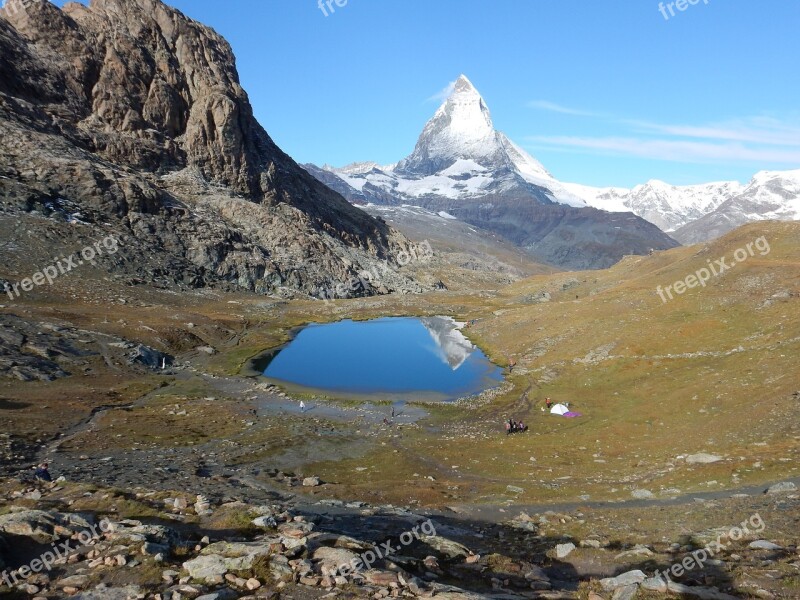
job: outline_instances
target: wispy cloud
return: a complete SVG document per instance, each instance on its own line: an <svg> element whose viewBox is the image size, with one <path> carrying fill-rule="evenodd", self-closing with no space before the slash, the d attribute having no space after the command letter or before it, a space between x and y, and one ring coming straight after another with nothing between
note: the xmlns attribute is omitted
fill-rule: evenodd
<svg viewBox="0 0 800 600"><path fill-rule="evenodd" d="M569 107L545 100L536 100L528 102L527 106L534 109L563 114L576 116L591 117L605 117L601 113Z"/></svg>
<svg viewBox="0 0 800 600"><path fill-rule="evenodd" d="M602 154L608 154L689 163L741 162L750 163L775 163L791 165L800 165L800 146L795 148L755 147L740 143L730 143L659 139L643 139L627 137L583 137L561 136L536 136L527 139L531 142L555 149L580 149Z"/></svg>
<svg viewBox="0 0 800 600"><path fill-rule="evenodd" d="M800 123L795 123L784 121L770 117L750 117L715 124L699 125L661 124L644 121L628 121L634 130L646 133L657 133L671 136L692 138L726 140L771 145L800 147Z"/></svg>
<svg viewBox="0 0 800 600"><path fill-rule="evenodd" d="M443 102L454 92L456 81L450 82L447 86L438 92L431 96L426 99L426 102Z"/></svg>
<svg viewBox="0 0 800 600"><path fill-rule="evenodd" d="M595 111L572 108L543 100L538 100L527 104L532 108L568 115L595 118L617 129L620 134L597 137L571 136L536 136L528 138L528 142L553 150L580 150L597 154L627 156L688 163L711 163L734 162L763 164L800 165L800 115L794 114L780 118L773 116L748 116L717 122L695 124L661 123L643 119L624 118Z"/></svg>

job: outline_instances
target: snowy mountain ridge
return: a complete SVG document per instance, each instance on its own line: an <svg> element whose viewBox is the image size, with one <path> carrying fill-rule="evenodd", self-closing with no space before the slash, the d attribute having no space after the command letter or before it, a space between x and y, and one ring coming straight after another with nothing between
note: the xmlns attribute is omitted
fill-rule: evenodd
<svg viewBox="0 0 800 600"><path fill-rule="evenodd" d="M454 85L454 90L426 124L412 154L395 165L382 167L373 162L354 163L339 169L325 165L322 169L338 176L357 191L364 193L367 185L397 196L398 200L409 201L438 196L450 199L463 199L522 190L539 196L541 202L562 204L578 207L586 207L586 202L576 196L553 177L542 164L509 139L506 135L495 130L488 106L480 94L465 75L461 75Z"/></svg>
<svg viewBox="0 0 800 600"><path fill-rule="evenodd" d="M463 200L509 196L526 197L539 204L558 204L577 208L590 207L613 213L632 212L682 241L696 239L696 233L682 239L682 229L724 207L728 201L743 194L747 197L720 220L738 224L758 219L799 219L796 171L757 173L747 186L733 180L678 187L655 179L630 189L617 187L600 188L573 183L562 183L552 176L542 164L502 133L495 130L488 104L466 76L461 75L455 83L453 91L426 124L411 154L396 164L383 166L373 162L358 162L341 168L306 166L319 178L357 204L423 204L433 201Z"/></svg>
<svg viewBox="0 0 800 600"><path fill-rule="evenodd" d="M657 180L652 180L631 189L619 188L597 188L575 184L564 184L565 187L594 207L614 212L630 211L653 223L666 232L670 233L714 210L726 200L742 191L745 186L735 181L683 186L676 186Z"/></svg>

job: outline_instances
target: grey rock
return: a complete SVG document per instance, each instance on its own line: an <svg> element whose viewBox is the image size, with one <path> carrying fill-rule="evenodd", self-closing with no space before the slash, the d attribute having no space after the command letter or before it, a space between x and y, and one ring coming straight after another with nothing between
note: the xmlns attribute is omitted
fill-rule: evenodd
<svg viewBox="0 0 800 600"><path fill-rule="evenodd" d="M753 549L766 550L781 550L784 549L780 546L771 542L764 540L757 540L749 543L749 548Z"/></svg>
<svg viewBox="0 0 800 600"><path fill-rule="evenodd" d="M255 542L216 542L203 549L200 556L183 563L183 567L189 574L192 579L203 582L212 583L216 582L228 572L245 572L252 568L258 558L269 556L270 549L268 544Z"/></svg>
<svg viewBox="0 0 800 600"><path fill-rule="evenodd" d="M622 587L641 584L648 577L640 570L633 570L619 575L615 577L602 579L600 583L604 590L608 591L612 591Z"/></svg>
<svg viewBox="0 0 800 600"><path fill-rule="evenodd" d="M71 597L75 600L128 600L139 597L142 593L142 589L134 585L130 585L125 587L99 587L93 590L80 593Z"/></svg>
<svg viewBox="0 0 800 600"><path fill-rule="evenodd" d="M565 558L575 550L576 548L575 544L571 543L557 545L555 549L556 556L559 560Z"/></svg>
<svg viewBox="0 0 800 600"><path fill-rule="evenodd" d="M702 600L739 600L737 597L721 592L717 588L702 587L694 587L670 581L668 584L668 591L683 597L693 597Z"/></svg>
<svg viewBox="0 0 800 600"><path fill-rule="evenodd" d="M776 494L791 492L797 491L797 487L795 483L791 482L783 482L770 486L766 491L766 493L771 495Z"/></svg>
<svg viewBox="0 0 800 600"><path fill-rule="evenodd" d="M145 542L141 549L142 554L151 556L164 555L168 554L170 549L168 545L162 544L158 544L151 542Z"/></svg>
<svg viewBox="0 0 800 600"><path fill-rule="evenodd" d="M650 499L654 498L654 494L650 490L642 489L636 489L631 492L631 496L635 499Z"/></svg>
<svg viewBox="0 0 800 600"><path fill-rule="evenodd" d="M144 345L140 345L134 349L131 355L131 361L139 363L153 369L159 369L163 367L172 366L174 357ZM175 501L182 500L184 504L181 508L186 508L185 499L180 498Z"/></svg>
<svg viewBox="0 0 800 600"><path fill-rule="evenodd" d="M421 541L429 546L441 554L449 558L466 557L472 554L470 550L465 546L459 543L440 536L423 536L420 537Z"/></svg>
<svg viewBox="0 0 800 600"><path fill-rule="evenodd" d="M632 600L636 597L638 592L639 586L635 584L627 585L616 589L612 596L612 600Z"/></svg>
<svg viewBox="0 0 800 600"><path fill-rule="evenodd" d="M38 510L25 510L0 516L0 531L8 534L29 537L41 542L52 542L59 538L58 528L62 528L73 533L79 533L89 530L95 522L92 517L66 513L50 512Z"/></svg>
<svg viewBox="0 0 800 600"><path fill-rule="evenodd" d="M332 571L344 565L349 566L358 556L355 552L343 548L321 547L313 551L313 560L318 563L320 567L328 571Z"/></svg>
<svg viewBox="0 0 800 600"><path fill-rule="evenodd" d="M268 529L274 529L277 527L277 523L274 517L270 516L262 516L258 517L252 521L252 524L259 528Z"/></svg>
<svg viewBox="0 0 800 600"><path fill-rule="evenodd" d="M715 455L704 453L700 453L696 454L687 456L685 460L689 464L710 464L724 460L722 457Z"/></svg>
<svg viewBox="0 0 800 600"><path fill-rule="evenodd" d="M659 577L655 577L646 579L642 582L640 587L645 590L658 592L663 593L667 593L667 583L666 579Z"/></svg>
<svg viewBox="0 0 800 600"><path fill-rule="evenodd" d="M230 588L222 588L211 593L202 595L196 598L196 600L235 600L240 596L237 592Z"/></svg>

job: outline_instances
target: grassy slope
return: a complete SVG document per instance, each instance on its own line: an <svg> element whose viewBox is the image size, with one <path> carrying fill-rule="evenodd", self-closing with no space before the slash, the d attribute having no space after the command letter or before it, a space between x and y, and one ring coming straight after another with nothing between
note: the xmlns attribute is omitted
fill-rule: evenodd
<svg viewBox="0 0 800 600"><path fill-rule="evenodd" d="M700 491L797 475L799 401L791 395L800 388L797 370L800 335L800 223L763 223L746 226L707 246L681 248L647 257L630 257L605 271L539 275L494 292L453 292L344 301L329 305L317 302L276 302L252 295L207 293L179 295L84 278L65 279L2 309L32 319L59 320L166 348L178 347L197 370L234 376L249 357L286 339L286 329L306 322L410 314L447 314L479 321L467 333L501 365L514 356L513 388L486 405L436 408L422 427L374 431L367 437L337 423L335 439L304 439L282 433L280 423L264 423L262 431L249 429L243 439L258 447L257 461L264 467L287 450L282 440L303 446L304 470L338 483L325 489L333 495L429 504L474 501L538 501L579 498L628 498L632 489ZM121 390L115 401L126 402L159 384L162 378L105 370L99 360L92 374L48 383L0 382L0 397L31 404L23 410L3 410L14 432L47 439L65 425L85 417L92 406L108 403L105 389ZM232 436L238 425L204 416L239 418L241 398L220 396L216 405L201 400L211 393L198 378L174 382L159 392L164 401L130 412L113 432L120 447L135 447L135 441L169 445ZM740 248L763 234L771 244L770 255L752 257L709 284L663 305L655 291ZM170 401L196 411L190 431L156 441L149 434ZM71 439L69 450L90 454L108 447L103 431L114 420L107 414L90 437ZM571 403L586 416L575 421L553 417L539 411L544 396ZM723 455L725 460L712 465L689 466L676 457L702 451ZM533 430L527 435L504 437L501 422L511 416L525 419ZM212 357L189 350L202 342L220 351ZM545 290L551 294L551 302L528 304ZM508 492L507 484L525 489L523 493ZM68 409L57 401L71 397Z"/></svg>
<svg viewBox="0 0 800 600"><path fill-rule="evenodd" d="M401 479L407 486L420 481L412 473L435 476L442 485L459 486L446 496L532 501L590 495L594 498L626 498L637 486L655 491L713 489L798 473L795 464L800 449L799 402L791 394L799 389L800 299L800 225L774 223L749 225L709 245L678 249L648 257L630 257L608 270L531 278L508 287L470 333L497 358L516 357L515 390L493 405L468 413L443 436L417 432L402 442L404 461L385 447L375 452L369 483L349 475L354 464L323 464L318 467L359 487L390 487ZM770 241L771 253L762 257L758 253L703 288L694 289L664 305L655 290L695 272L710 259L728 256L763 234ZM553 417L540 411L545 396L570 403L586 415L577 421ZM506 437L498 434L505 417L524 418L533 430L530 435ZM677 456L707 451L726 458L713 465L689 466ZM552 302L524 305L521 298L551 290ZM509 483L526 489L524 494L510 494L504 489ZM768 300L774 295L788 292L792 297ZM529 386L528 402L521 401L522 393ZM563 292L564 281L574 286Z"/></svg>

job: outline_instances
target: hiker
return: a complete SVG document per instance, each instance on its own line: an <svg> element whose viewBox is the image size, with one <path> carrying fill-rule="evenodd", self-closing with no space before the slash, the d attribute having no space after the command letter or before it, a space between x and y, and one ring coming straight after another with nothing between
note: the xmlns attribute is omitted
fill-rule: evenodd
<svg viewBox="0 0 800 600"><path fill-rule="evenodd" d="M511 373L516 365L516 363L515 359L511 358L509 358L509 372Z"/></svg>
<svg viewBox="0 0 800 600"><path fill-rule="evenodd" d="M395 409L394 405L392 405L391 410L391 418L394 419L395 417Z"/></svg>
<svg viewBox="0 0 800 600"><path fill-rule="evenodd" d="M35 467L34 476L37 480L52 483L52 478L49 472L49 467L48 463L43 463Z"/></svg>
<svg viewBox="0 0 800 600"><path fill-rule="evenodd" d="M511 431L511 421L509 421L505 423L505 427L507 435L510 435Z"/></svg>
<svg viewBox="0 0 800 600"><path fill-rule="evenodd" d="M300 406L301 413L304 413L306 408L304 401L301 401L299 406Z"/></svg>
<svg viewBox="0 0 800 600"><path fill-rule="evenodd" d="M548 398L550 397L546 398L546 405L548 409L552 408L552 402L550 398Z"/></svg>
<svg viewBox="0 0 800 600"><path fill-rule="evenodd" d="M527 431L527 428L521 420L517 425L518 429L520 432L524 432Z"/></svg>
<svg viewBox="0 0 800 600"><path fill-rule="evenodd" d="M390 425L390 424L389 420L385 417L384 416L383 423L385 425Z"/></svg>

